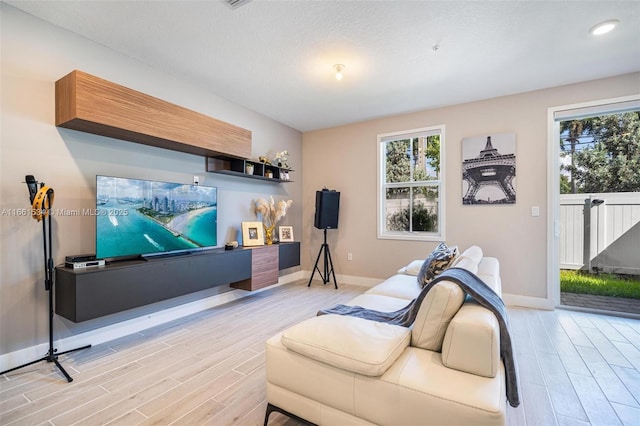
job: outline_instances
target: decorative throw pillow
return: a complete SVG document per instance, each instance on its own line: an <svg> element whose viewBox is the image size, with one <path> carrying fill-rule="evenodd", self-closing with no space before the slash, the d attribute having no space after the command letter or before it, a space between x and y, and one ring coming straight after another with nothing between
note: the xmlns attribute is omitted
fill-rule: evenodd
<svg viewBox="0 0 640 426"><path fill-rule="evenodd" d="M438 275L448 268L458 253L458 249L457 246L449 247L442 241L425 260L417 277L418 282L421 288L422 288Z"/></svg>

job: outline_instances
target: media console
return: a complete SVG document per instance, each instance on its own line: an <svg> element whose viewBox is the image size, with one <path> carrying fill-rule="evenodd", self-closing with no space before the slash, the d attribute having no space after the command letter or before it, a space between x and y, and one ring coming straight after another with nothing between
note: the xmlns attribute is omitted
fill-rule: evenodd
<svg viewBox="0 0 640 426"><path fill-rule="evenodd" d="M277 283L278 279L277 271L300 265L300 242L273 245L232 250L216 249L192 253L187 255L116 262L101 267L76 270L62 266L57 267L55 273L55 313L74 322L80 322L142 306L221 285L230 285L247 290L253 290ZM262 273L262 266L255 263L266 257L278 268L266 276L253 274Z"/></svg>

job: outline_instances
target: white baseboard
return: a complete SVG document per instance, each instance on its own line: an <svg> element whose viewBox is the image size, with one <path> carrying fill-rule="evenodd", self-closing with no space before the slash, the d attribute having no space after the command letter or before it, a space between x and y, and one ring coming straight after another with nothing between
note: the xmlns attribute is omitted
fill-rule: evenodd
<svg viewBox="0 0 640 426"><path fill-rule="evenodd" d="M341 283L361 286L371 288L385 280L384 279L376 278L371 278L338 274L336 274L336 278L338 286L339 287ZM304 278L308 280L311 275L311 271L304 271ZM321 279L317 273L314 277L314 282L321 282ZM328 282L327 285L331 284L333 286L334 281L332 276L330 276L329 284Z"/></svg>
<svg viewBox="0 0 640 426"><path fill-rule="evenodd" d="M159 325L203 311L241 298L304 278L302 270L294 273L279 277L278 284L266 288L251 292L236 289L230 291L155 312L82 333L54 341L54 347L60 352L88 345L97 345ZM0 356L0 371L4 371L43 357L49 351L48 342L1 355Z"/></svg>
<svg viewBox="0 0 640 426"><path fill-rule="evenodd" d="M519 306L523 307L539 309L548 310L554 310L555 308L553 300L550 299L534 297L518 295L503 293L502 297L506 305L511 306Z"/></svg>
<svg viewBox="0 0 640 426"><path fill-rule="evenodd" d="M386 279L373 278L359 277L357 276L343 275L338 274L337 277L339 283L342 282L355 285L367 287L371 288L379 284Z"/></svg>
<svg viewBox="0 0 640 426"><path fill-rule="evenodd" d="M296 272L285 275L279 277L279 280L278 285L286 284L289 283L305 278L305 272L301 270Z"/></svg>

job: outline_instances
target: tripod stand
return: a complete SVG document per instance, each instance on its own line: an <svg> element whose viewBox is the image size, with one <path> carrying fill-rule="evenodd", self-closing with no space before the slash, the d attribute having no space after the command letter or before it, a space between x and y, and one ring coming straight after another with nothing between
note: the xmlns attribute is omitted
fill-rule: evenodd
<svg viewBox="0 0 640 426"><path fill-rule="evenodd" d="M42 361L53 362L66 378L69 383L74 380L66 371L58 361L57 356L91 347L91 345L87 345L79 348L73 349L58 353L53 344L53 318L54 314L53 303L53 271L54 269L52 255L52 226L49 211L53 203L53 189L46 187L43 182L40 185L40 191L34 195L34 188L37 188L37 183L32 176L27 176L27 183L30 187L30 193L32 194L33 210L33 217L38 220L42 220L44 258L45 278L45 290L48 291L49 311L49 351L41 358L2 372L0 372L0 375L34 364Z"/></svg>
<svg viewBox="0 0 640 426"><path fill-rule="evenodd" d="M324 242L321 246L315 263L313 271L308 284L308 288L310 286L317 269L324 284L330 282L330 273L333 277L334 284L336 289L338 289L336 278L330 252L329 247L327 243L327 230L328 229L324 228ZM318 267L318 263L324 251L324 274Z"/></svg>

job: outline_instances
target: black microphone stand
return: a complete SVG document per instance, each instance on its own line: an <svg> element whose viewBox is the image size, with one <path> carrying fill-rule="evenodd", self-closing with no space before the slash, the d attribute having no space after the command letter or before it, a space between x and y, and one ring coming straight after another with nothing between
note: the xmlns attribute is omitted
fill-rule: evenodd
<svg viewBox="0 0 640 426"><path fill-rule="evenodd" d="M28 363L7 370L0 373L2 375L42 361L53 362L66 378L68 382L72 382L73 378L69 375L59 362L57 358L61 355L80 350L90 348L92 345L88 345L58 353L53 344L53 320L54 316L53 295L53 277L54 265L52 255L52 221L49 213L51 208L52 200L53 190L49 189L46 194L46 199L43 205L42 219L43 239L44 257L45 279L45 288L48 292L49 306L49 350L43 357ZM46 222L48 222L48 236L47 233L47 226ZM45 185L41 182L41 188ZM47 206L45 212L44 206Z"/></svg>

